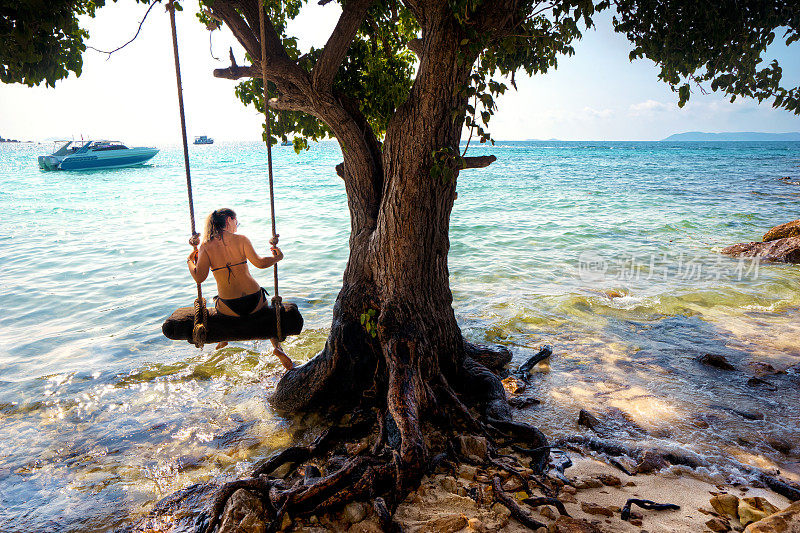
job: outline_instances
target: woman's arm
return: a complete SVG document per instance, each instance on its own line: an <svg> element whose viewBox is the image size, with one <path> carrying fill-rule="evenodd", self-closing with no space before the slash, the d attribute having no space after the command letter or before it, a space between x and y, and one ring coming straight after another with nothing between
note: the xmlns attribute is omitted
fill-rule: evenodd
<svg viewBox="0 0 800 533"><path fill-rule="evenodd" d="M201 245L199 252L195 250L189 256L187 261L189 270L193 278L197 283L201 283L208 277L210 266L210 260L205 248Z"/></svg>
<svg viewBox="0 0 800 533"><path fill-rule="evenodd" d="M262 257L257 254L250 240L246 236L241 236L243 244L245 256L255 267L262 269L267 268L272 266L283 258L283 254L278 247L271 247L273 255L270 257Z"/></svg>

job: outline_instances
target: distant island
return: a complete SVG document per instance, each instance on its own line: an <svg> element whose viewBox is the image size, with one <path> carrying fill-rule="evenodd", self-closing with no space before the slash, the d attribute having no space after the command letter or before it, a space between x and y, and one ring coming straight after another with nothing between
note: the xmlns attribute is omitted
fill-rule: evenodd
<svg viewBox="0 0 800 533"><path fill-rule="evenodd" d="M683 132L685 133L674 134L661 141L800 141L800 132L776 133L752 132L729 132L717 133L695 132Z"/></svg>
<svg viewBox="0 0 800 533"><path fill-rule="evenodd" d="M6 139L1 136L0 137L0 143L4 143L6 142L13 143L17 143L21 141L14 139Z"/></svg>

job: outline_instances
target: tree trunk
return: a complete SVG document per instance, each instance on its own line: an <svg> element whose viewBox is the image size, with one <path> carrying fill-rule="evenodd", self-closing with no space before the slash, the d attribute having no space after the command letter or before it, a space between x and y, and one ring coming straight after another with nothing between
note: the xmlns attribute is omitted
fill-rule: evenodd
<svg viewBox="0 0 800 533"><path fill-rule="evenodd" d="M464 343L453 312L447 260L449 248L449 219L455 197L456 178L447 181L430 176L435 152L444 148L457 149L461 132L460 121L452 120L451 110L462 108L466 98L453 90L464 85L473 64L469 58L462 60L463 66L455 67L458 61L458 39L452 39L458 27L443 25L425 35L422 45L431 52L424 54L411 95L395 115L386 134L380 165L365 164L371 157L361 154L345 132L336 131L345 157L345 173L367 173L367 178L345 178L345 183L381 183L377 204L348 190L352 230L349 261L344 275L343 285L335 305L330 335L324 350L304 366L286 373L270 401L280 411L315 409L325 405L348 405L362 397L363 390L372 388L376 372L387 387L395 358L409 370L420 406L426 406L429 399L426 391L442 377L454 384L463 381ZM381 173L379 180L368 176L376 171ZM444 71L453 72L450 76L441 76ZM362 324L362 315L370 317ZM366 142L360 149L370 149Z"/></svg>

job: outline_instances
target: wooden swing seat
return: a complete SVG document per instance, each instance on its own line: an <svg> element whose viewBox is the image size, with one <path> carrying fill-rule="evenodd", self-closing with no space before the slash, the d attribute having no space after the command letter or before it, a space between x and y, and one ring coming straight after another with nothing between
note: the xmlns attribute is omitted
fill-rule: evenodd
<svg viewBox="0 0 800 533"><path fill-rule="evenodd" d="M276 338L277 334L276 313L274 305L270 305L249 315L242 317L235 317L221 314L213 307L208 307L207 333L206 342L237 341ZM174 340L187 340L191 343L194 320L194 307L182 307L173 312L165 321L162 326L162 332L168 338ZM303 319L296 304L283 302L281 314L281 327L283 335L297 335L302 331Z"/></svg>

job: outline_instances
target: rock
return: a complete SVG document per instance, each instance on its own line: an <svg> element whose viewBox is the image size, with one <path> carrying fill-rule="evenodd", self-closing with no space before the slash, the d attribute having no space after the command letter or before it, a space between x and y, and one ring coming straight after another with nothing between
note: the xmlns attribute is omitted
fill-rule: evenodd
<svg viewBox="0 0 800 533"><path fill-rule="evenodd" d="M766 439L767 444L777 451L785 454L789 454L792 450L795 445L789 440L779 436L771 436Z"/></svg>
<svg viewBox="0 0 800 533"><path fill-rule="evenodd" d="M365 520L353 525L348 529L348 533L384 533L382 528L376 519L371 519L369 520Z"/></svg>
<svg viewBox="0 0 800 533"><path fill-rule="evenodd" d="M486 459L488 446L485 437L481 437L470 435L459 435L459 440L461 451L464 455L471 455L476 457L482 461Z"/></svg>
<svg viewBox="0 0 800 533"><path fill-rule="evenodd" d="M637 527L641 527L643 524L643 520L639 518L631 518L629 521L630 524Z"/></svg>
<svg viewBox="0 0 800 533"><path fill-rule="evenodd" d="M454 533L468 526L468 520L464 515L458 514L450 514L426 521L419 530L419 533Z"/></svg>
<svg viewBox="0 0 800 533"><path fill-rule="evenodd" d="M459 467L458 474L460 478L470 481L474 480L477 474L478 469L476 466L465 464L461 464Z"/></svg>
<svg viewBox="0 0 800 533"><path fill-rule="evenodd" d="M499 503L496 503L491 506L491 511L499 517L507 521L511 517L511 512L508 508L503 505Z"/></svg>
<svg viewBox="0 0 800 533"><path fill-rule="evenodd" d="M452 493L456 493L458 489L457 481L454 477L450 476L443 476L439 481L441 487L448 492Z"/></svg>
<svg viewBox="0 0 800 533"><path fill-rule="evenodd" d="M726 521L715 517L705 522L706 527L712 531L720 533L730 531L730 524Z"/></svg>
<svg viewBox="0 0 800 533"><path fill-rule="evenodd" d="M288 529L292 524L292 520L289 514L287 512L285 515L284 513L279 529L280 531L284 531Z"/></svg>
<svg viewBox="0 0 800 533"><path fill-rule="evenodd" d="M745 533L800 533L800 501L794 503L785 509L769 516L749 525L744 529Z"/></svg>
<svg viewBox="0 0 800 533"><path fill-rule="evenodd" d="M262 518L264 514L263 506L259 498L247 490L239 489L231 496L225 506L219 529L219 533L264 533L266 530L266 525Z"/></svg>
<svg viewBox="0 0 800 533"><path fill-rule="evenodd" d="M602 424L599 419L589 412L583 409L579 410L578 424L589 428L598 433L602 428Z"/></svg>
<svg viewBox="0 0 800 533"><path fill-rule="evenodd" d="M368 513L368 510L364 504L360 502L351 502L345 506L343 513L343 517L348 523L353 524L360 522L365 519Z"/></svg>
<svg viewBox="0 0 800 533"><path fill-rule="evenodd" d="M558 516L552 507L545 505L539 509L539 514L542 516L551 520L555 520Z"/></svg>
<svg viewBox="0 0 800 533"><path fill-rule="evenodd" d="M563 503L577 503L577 499L576 499L575 495L574 495L570 493L563 493L557 498Z"/></svg>
<svg viewBox="0 0 800 533"><path fill-rule="evenodd" d="M710 503L714 510L720 515L729 517L734 519L738 519L738 512L739 500L737 496L730 494L724 493L713 496L710 500Z"/></svg>
<svg viewBox="0 0 800 533"><path fill-rule="evenodd" d="M577 493L577 489L574 486L570 485L566 485L562 488L562 492L573 495Z"/></svg>
<svg viewBox="0 0 800 533"><path fill-rule="evenodd" d="M621 487L622 483L620 478L614 475L610 474L601 474L596 477L603 485L615 487Z"/></svg>
<svg viewBox="0 0 800 533"><path fill-rule="evenodd" d="M741 243L727 247L721 250L722 254L730 255L736 257L758 257L762 260L767 261L794 263L800 263L800 236L794 236L779 239L768 242L757 242Z"/></svg>
<svg viewBox="0 0 800 533"><path fill-rule="evenodd" d="M595 515L600 515L609 517L613 516L613 511L607 508L594 503L586 502L581 502L581 508L585 513Z"/></svg>
<svg viewBox="0 0 800 533"><path fill-rule="evenodd" d="M758 521L766 517L779 511L779 509L770 503L763 497L747 497L740 500L738 506L738 514L740 522L745 526Z"/></svg>
<svg viewBox="0 0 800 533"><path fill-rule="evenodd" d="M598 479L594 477L579 476L575 478L572 484L576 489L581 489L598 488L603 486L602 482Z"/></svg>
<svg viewBox="0 0 800 533"><path fill-rule="evenodd" d="M800 235L800 220L795 220L777 226L772 228L765 233L762 239L763 242L769 242L783 238L796 236Z"/></svg>
<svg viewBox="0 0 800 533"><path fill-rule="evenodd" d="M503 386L508 393L513 394L518 394L522 392L526 389L526 384L521 380L513 376L510 376L502 380Z"/></svg>
<svg viewBox="0 0 800 533"><path fill-rule="evenodd" d="M552 532L555 533L603 533L600 529L586 520L572 518L565 516L560 516L553 525Z"/></svg>
<svg viewBox="0 0 800 533"><path fill-rule="evenodd" d="M772 375L776 375L785 374L785 371L776 369L774 366L768 363L760 362L751 362L746 365L751 369L752 369L756 376L760 377Z"/></svg>
<svg viewBox="0 0 800 533"><path fill-rule="evenodd" d="M729 363L725 357L719 354L706 353L697 360L702 363L719 369L726 370L735 370L735 367Z"/></svg>
<svg viewBox="0 0 800 533"><path fill-rule="evenodd" d="M653 450L645 450L642 454L639 464L637 466L637 472L646 474L658 471L668 466L668 463L664 457L659 453Z"/></svg>
<svg viewBox="0 0 800 533"><path fill-rule="evenodd" d="M482 532L484 531L483 523L478 519L476 518L470 518L468 521L468 527L471 531Z"/></svg>

